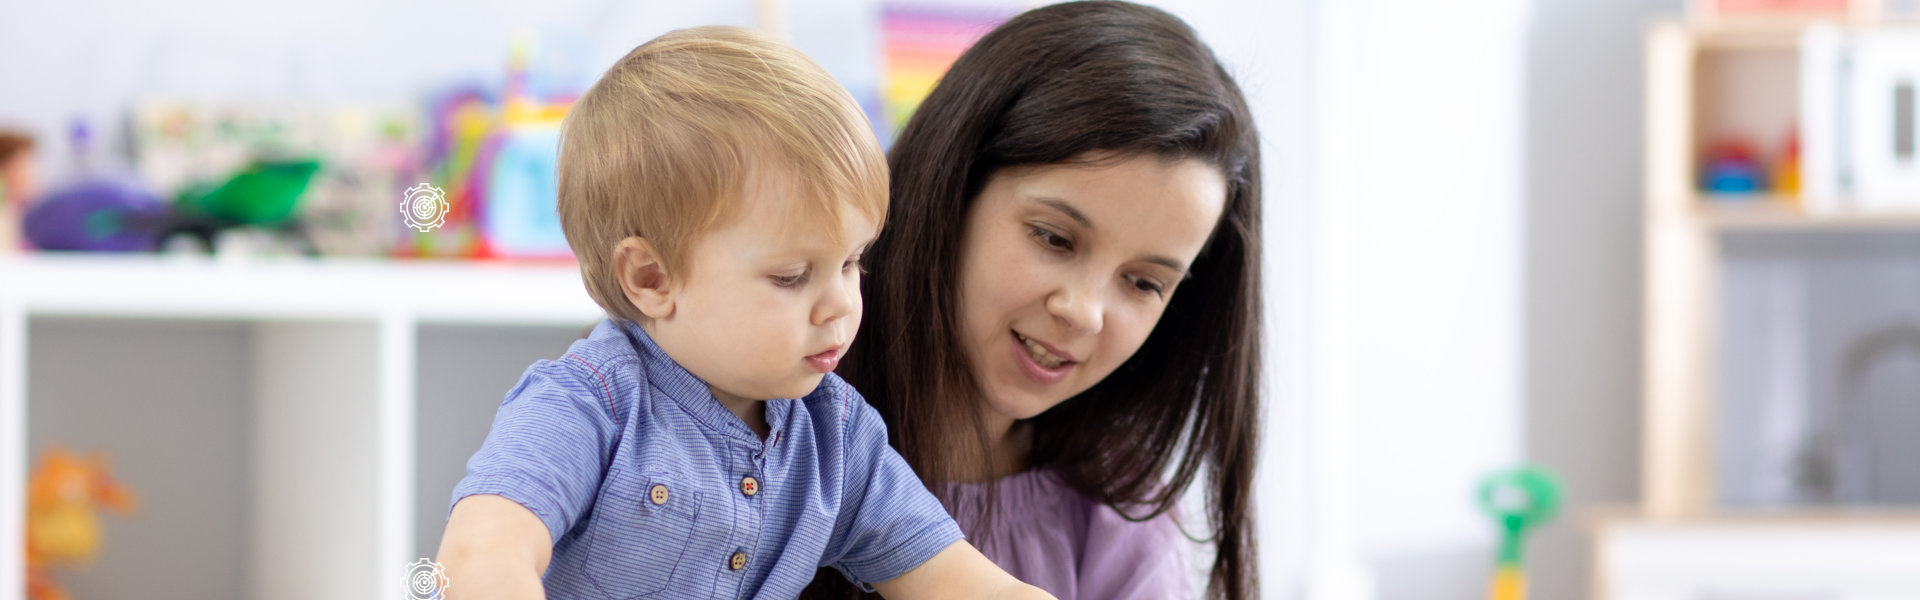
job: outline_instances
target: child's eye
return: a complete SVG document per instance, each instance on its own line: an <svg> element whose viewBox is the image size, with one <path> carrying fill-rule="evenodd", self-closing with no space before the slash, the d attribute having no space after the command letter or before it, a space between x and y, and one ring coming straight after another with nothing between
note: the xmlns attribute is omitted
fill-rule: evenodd
<svg viewBox="0 0 1920 600"><path fill-rule="evenodd" d="M1065 237L1043 227L1033 226L1029 235L1047 247L1055 250L1070 251L1073 247L1072 242Z"/></svg>
<svg viewBox="0 0 1920 600"><path fill-rule="evenodd" d="M1159 283L1151 279L1142 277L1128 276L1126 280L1138 291L1144 293L1150 293L1164 298L1164 287Z"/></svg>
<svg viewBox="0 0 1920 600"><path fill-rule="evenodd" d="M856 270L863 274L867 272L861 260L864 257L857 255L847 260L842 267L842 271Z"/></svg>
<svg viewBox="0 0 1920 600"><path fill-rule="evenodd" d="M786 288L794 288L803 286L807 283L809 273L805 271L795 274L781 274L768 276L776 286Z"/></svg>

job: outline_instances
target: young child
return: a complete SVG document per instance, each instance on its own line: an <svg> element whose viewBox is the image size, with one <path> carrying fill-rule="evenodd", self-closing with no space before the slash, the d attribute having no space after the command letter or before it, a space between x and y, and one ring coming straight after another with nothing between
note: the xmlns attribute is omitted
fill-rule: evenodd
<svg viewBox="0 0 1920 600"><path fill-rule="evenodd" d="M611 316L558 359L534 363L506 396L484 443L453 493L453 507L438 559L447 568L447 598L793 598L824 565L890 598L1049 596L1008 576L966 543L954 522L888 443L883 422L859 395L831 372L858 328L862 312L859 256L885 219L887 167L858 105L824 71L796 51L743 30L699 27L668 33L631 51L574 105L564 123L559 164L559 213L590 294Z"/></svg>

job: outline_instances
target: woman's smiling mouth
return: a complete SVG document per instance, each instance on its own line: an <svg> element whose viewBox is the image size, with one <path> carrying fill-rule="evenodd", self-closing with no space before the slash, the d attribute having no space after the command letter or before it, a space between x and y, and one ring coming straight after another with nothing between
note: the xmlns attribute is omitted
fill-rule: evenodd
<svg viewBox="0 0 1920 600"><path fill-rule="evenodd" d="M1041 384L1050 385L1063 380L1074 365L1078 364L1072 356L1039 341L1028 338L1017 331L1012 331L1015 357L1023 372L1036 382Z"/></svg>

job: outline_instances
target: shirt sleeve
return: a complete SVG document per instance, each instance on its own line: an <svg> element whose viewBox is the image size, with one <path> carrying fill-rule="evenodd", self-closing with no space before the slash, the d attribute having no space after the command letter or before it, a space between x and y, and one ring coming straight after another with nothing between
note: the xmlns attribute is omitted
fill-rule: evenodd
<svg viewBox="0 0 1920 600"><path fill-rule="evenodd" d="M1187 555L1192 544L1181 531L1171 511L1145 521L1129 521L1109 505L1095 505L1090 514L1086 541L1081 559L1077 589L1079 597L1114 599L1185 599L1194 597L1190 580L1197 576L1190 572Z"/></svg>
<svg viewBox="0 0 1920 600"><path fill-rule="evenodd" d="M919 566L950 545L965 538L955 521L888 442L886 426L880 417L851 387L841 382L836 393L846 421L843 431L845 464L841 511L821 565L834 567L853 583L872 593L871 582L891 580Z"/></svg>
<svg viewBox="0 0 1920 600"><path fill-rule="evenodd" d="M466 476L454 487L450 507L469 495L496 494L522 504L546 524L552 541L557 542L592 507L612 449L621 435L605 398L561 362L542 361L529 368L504 398L482 447L468 460Z"/></svg>

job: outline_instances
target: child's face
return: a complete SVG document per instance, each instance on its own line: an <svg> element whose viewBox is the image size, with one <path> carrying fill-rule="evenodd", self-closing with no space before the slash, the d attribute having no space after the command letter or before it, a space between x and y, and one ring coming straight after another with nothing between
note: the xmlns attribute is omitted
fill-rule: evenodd
<svg viewBox="0 0 1920 600"><path fill-rule="evenodd" d="M1138 156L1122 161L1083 166L1011 167L992 176L969 211L958 292L962 342L991 411L1012 420L1031 418L1101 381L1138 350L1154 327L1223 212L1227 185L1219 170L1197 160L1166 161L1154 156Z"/></svg>
<svg viewBox="0 0 1920 600"><path fill-rule="evenodd" d="M783 178L754 176L748 179L737 220L705 233L689 249L689 276L674 280L674 311L667 319L656 319L648 330L675 361L708 383L717 398L726 401L805 397L835 367L857 331L862 315L859 256L877 234L877 224L850 206L842 207L838 224L840 242L835 244L825 232L806 224L807 200L797 196Z"/></svg>

